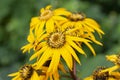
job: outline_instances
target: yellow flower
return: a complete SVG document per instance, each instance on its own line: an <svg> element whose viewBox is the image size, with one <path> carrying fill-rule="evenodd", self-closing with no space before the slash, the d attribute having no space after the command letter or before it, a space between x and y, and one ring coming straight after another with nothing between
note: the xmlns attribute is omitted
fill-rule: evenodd
<svg viewBox="0 0 120 80"><path fill-rule="evenodd" d="M84 79L82 80L119 80L119 78L110 77L103 79L102 78L94 79L93 76L89 76L91 77L87 77Z"/></svg>
<svg viewBox="0 0 120 80"><path fill-rule="evenodd" d="M106 69L101 71L101 73L104 72L109 72L109 74L113 74L111 73L119 69L120 69L120 55L116 55L114 54L112 55L106 56L107 60L108 60L114 63L115 65Z"/></svg>
<svg viewBox="0 0 120 80"><path fill-rule="evenodd" d="M33 79L38 80L40 80L38 75L33 66L31 65L26 65L22 67L19 71L8 75L9 76L13 77L11 76L15 77L11 79L14 80L35 80Z"/></svg>
<svg viewBox="0 0 120 80"><path fill-rule="evenodd" d="M104 67L100 68L99 68L92 73L94 74L88 77L84 78L84 80L119 80L120 78L120 72L111 72L111 74L107 68L102 68Z"/></svg>
<svg viewBox="0 0 120 80"><path fill-rule="evenodd" d="M86 44L89 48L93 50L91 45L89 43L90 41L86 39L82 38L69 35L67 35L68 32L67 31L63 31L59 29L58 29L55 31L50 33L46 33L42 35L47 35L45 39L45 37L40 41L42 45L40 46L42 46L41 49L36 52L31 56L30 60L32 60L37 57L39 58L38 63L38 68L42 66L49 58L51 58L51 62L49 68L48 67L48 72L53 72L57 70L57 67L61 57L64 59L68 66L71 71L73 66L73 62L72 58L74 58L79 64L80 62L80 61L75 52L75 50L79 52L81 54L86 55L82 48L83 47L81 47L75 43L78 42Z"/></svg>
<svg viewBox="0 0 120 80"><path fill-rule="evenodd" d="M90 18L86 18L84 14L80 13L75 13L77 14L70 14L72 15L68 16L68 20L66 21L61 21L60 23L63 27L63 29L70 29L72 27L73 28L77 28L77 32L76 30L77 35L74 36L81 36L85 38L89 39L97 44L102 45L99 41L96 40L94 35L93 34L96 30L100 36L101 38L103 33L104 35L104 33L100 28L100 27L95 20L94 20ZM73 32L72 34L74 34Z"/></svg>
<svg viewBox="0 0 120 80"><path fill-rule="evenodd" d="M71 14L71 13L67 11L63 8L59 8L54 10L51 10L52 5L51 7L50 5L45 8L42 8L40 11L40 16L37 17L33 17L31 20L30 26L30 30L32 30L36 28L39 29L37 28L44 29L45 26L46 31L49 32L53 31L55 27L54 24L56 24L57 26L58 22L56 21L67 20L65 17L62 16L67 16Z"/></svg>
<svg viewBox="0 0 120 80"><path fill-rule="evenodd" d="M50 77L50 80L59 80L59 74L58 69L61 71L65 73L66 73L66 72L63 65L62 66L61 61L58 65L58 68L54 73L47 73L48 68L51 61L52 60L47 60L44 64L43 66L38 69L35 68L37 67L36 63L34 64L25 65L17 72L9 74L8 76L13 77L15 77L11 79L14 80L48 80Z"/></svg>

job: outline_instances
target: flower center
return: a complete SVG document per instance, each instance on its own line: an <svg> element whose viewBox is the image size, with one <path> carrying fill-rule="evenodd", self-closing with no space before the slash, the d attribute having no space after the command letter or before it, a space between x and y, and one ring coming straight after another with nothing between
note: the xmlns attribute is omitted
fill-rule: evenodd
<svg viewBox="0 0 120 80"><path fill-rule="evenodd" d="M20 71L21 77L25 80L29 79L32 75L33 71L33 68L31 66L27 65L26 65L24 66L20 69Z"/></svg>
<svg viewBox="0 0 120 80"><path fill-rule="evenodd" d="M116 62L117 65L120 65L120 53L117 57Z"/></svg>
<svg viewBox="0 0 120 80"><path fill-rule="evenodd" d="M50 18L52 15L53 17L53 12L50 10L45 10L45 11L41 13L40 18L40 20L46 20Z"/></svg>
<svg viewBox="0 0 120 80"><path fill-rule="evenodd" d="M85 15L81 13L80 14L76 13L78 14L73 14L68 17L71 21L82 21L85 17Z"/></svg>
<svg viewBox="0 0 120 80"><path fill-rule="evenodd" d="M109 74L108 72L100 73L99 74L100 71L105 69L105 67L99 67L98 69L94 71L93 76L93 80L108 80Z"/></svg>
<svg viewBox="0 0 120 80"><path fill-rule="evenodd" d="M54 32L56 33L51 33L48 39L48 45L53 48L59 48L63 46L65 42L65 34L64 34L61 32Z"/></svg>

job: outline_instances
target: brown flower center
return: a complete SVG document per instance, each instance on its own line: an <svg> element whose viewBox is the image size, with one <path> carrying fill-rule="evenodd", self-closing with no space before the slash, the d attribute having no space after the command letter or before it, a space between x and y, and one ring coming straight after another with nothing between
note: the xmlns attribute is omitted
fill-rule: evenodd
<svg viewBox="0 0 120 80"><path fill-rule="evenodd" d="M48 45L53 48L59 48L63 46L65 42L65 34L61 32L54 32L56 33L51 33L48 39Z"/></svg>
<svg viewBox="0 0 120 80"><path fill-rule="evenodd" d="M33 69L30 65L27 65L23 66L20 70L21 78L23 78L23 80L27 80L28 79L32 76L33 72Z"/></svg>
<svg viewBox="0 0 120 80"><path fill-rule="evenodd" d="M45 10L45 11L41 13L40 18L40 20L46 20L52 17L53 16L53 12L50 10Z"/></svg>
<svg viewBox="0 0 120 80"><path fill-rule="evenodd" d="M117 65L120 65L120 53L117 57L116 62Z"/></svg>
<svg viewBox="0 0 120 80"><path fill-rule="evenodd" d="M109 74L108 72L100 73L100 71L105 69L105 67L98 67L100 68L96 68L98 69L94 71L93 76L93 80L108 80Z"/></svg>
<svg viewBox="0 0 120 80"><path fill-rule="evenodd" d="M85 17L85 15L81 13L80 14L78 13L76 14L71 14L68 18L72 21L80 21L84 19Z"/></svg>

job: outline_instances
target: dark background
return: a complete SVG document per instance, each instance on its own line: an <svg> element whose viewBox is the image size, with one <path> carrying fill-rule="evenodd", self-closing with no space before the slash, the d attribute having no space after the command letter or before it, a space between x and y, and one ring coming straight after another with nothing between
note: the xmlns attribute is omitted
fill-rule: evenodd
<svg viewBox="0 0 120 80"><path fill-rule="evenodd" d="M88 18L89 17L95 19L101 26L101 27L105 33L105 34L102 39L97 38L99 39L98 40L102 42L104 46L100 46L95 44L93 44L95 50L97 54L98 55L94 57L88 48L86 47L83 48L86 52L88 56L86 57L79 55L82 65L77 65L77 74L78 76L83 78L91 74L94 69L98 66L111 66L111 63L106 61L105 59L105 55L113 54L115 53L116 54L120 53L120 0L0 0L0 80L9 80L11 79L7 76L8 74L16 71L23 65L27 62L30 56L30 54L22 54L22 52L20 49L21 47L27 43L26 37L27 37L29 30L29 24L32 17L40 15L39 14L39 12L40 8L45 7L45 6L50 4L54 6L54 8L63 7L73 12L84 12ZM96 33L96 37L98 36ZM63 79L61 80L65 80L67 79Z"/></svg>

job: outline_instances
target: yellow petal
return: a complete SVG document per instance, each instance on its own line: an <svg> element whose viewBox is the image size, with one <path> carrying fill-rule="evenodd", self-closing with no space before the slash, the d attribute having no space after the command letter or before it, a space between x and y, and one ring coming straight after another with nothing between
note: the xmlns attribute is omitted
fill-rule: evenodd
<svg viewBox="0 0 120 80"><path fill-rule="evenodd" d="M40 13L43 13L45 9L43 8L41 8Z"/></svg>
<svg viewBox="0 0 120 80"><path fill-rule="evenodd" d="M30 28L34 26L37 26L35 25L41 22L41 20L40 22L39 17L33 17L31 20L30 24Z"/></svg>
<svg viewBox="0 0 120 80"><path fill-rule="evenodd" d="M12 80L22 80L20 75L15 76L17 77L12 78Z"/></svg>
<svg viewBox="0 0 120 80"><path fill-rule="evenodd" d="M48 7L47 5L45 9L49 9L53 7L50 5L48 5Z"/></svg>
<svg viewBox="0 0 120 80"><path fill-rule="evenodd" d="M71 54L76 61L80 64L80 61L78 57L72 47L68 45L70 44L66 43L65 49L69 51L70 54L71 52Z"/></svg>
<svg viewBox="0 0 120 80"><path fill-rule="evenodd" d="M58 66L61 71L65 73L66 73L66 69L65 71L64 67L60 61Z"/></svg>
<svg viewBox="0 0 120 80"><path fill-rule="evenodd" d="M68 10L67 12L64 8L59 8L55 10L54 9L54 14L57 15L62 15L69 16L71 14Z"/></svg>
<svg viewBox="0 0 120 80"><path fill-rule="evenodd" d="M40 80L38 75L37 72L33 71L33 73L30 79L31 80Z"/></svg>
<svg viewBox="0 0 120 80"><path fill-rule="evenodd" d="M95 51L91 45L87 42L84 42L89 48L92 52L94 56L96 55Z"/></svg>
<svg viewBox="0 0 120 80"><path fill-rule="evenodd" d="M27 38L28 42L33 43L35 39L34 35L31 31Z"/></svg>
<svg viewBox="0 0 120 80"><path fill-rule="evenodd" d="M38 64L37 68L39 69L49 58L50 57L52 56L52 52L50 48L47 48L46 50L42 55L39 60L37 66Z"/></svg>
<svg viewBox="0 0 120 80"><path fill-rule="evenodd" d="M43 30L45 25L46 21L42 20L40 24L40 25L39 29Z"/></svg>
<svg viewBox="0 0 120 80"><path fill-rule="evenodd" d="M43 52L49 47L47 46L43 46L40 50L35 53L30 57L30 61L37 57L39 57L42 53Z"/></svg>
<svg viewBox="0 0 120 80"><path fill-rule="evenodd" d="M61 50L61 55L63 59L64 59L68 66L70 70L72 70L73 64L72 57L70 53L68 52L63 48Z"/></svg>
<svg viewBox="0 0 120 80"><path fill-rule="evenodd" d="M101 73L105 72L109 72L111 75L111 71L112 72L120 68L119 67L119 66L115 65L117 66L115 66L102 70Z"/></svg>
<svg viewBox="0 0 120 80"><path fill-rule="evenodd" d="M83 38L75 37L67 35L66 37L71 40L75 41L86 42L91 42L91 41Z"/></svg>
<svg viewBox="0 0 120 80"><path fill-rule="evenodd" d="M82 23L81 23L84 27L85 29L91 32L95 32L95 30L87 25L88 24Z"/></svg>
<svg viewBox="0 0 120 80"><path fill-rule="evenodd" d="M57 70L60 59L60 50L55 50L54 48L53 53L52 59L50 65L48 69L48 72L51 72L51 69L53 73Z"/></svg>
<svg viewBox="0 0 120 80"><path fill-rule="evenodd" d="M67 40L69 44L70 45L80 53L86 56L85 52L72 41L71 40Z"/></svg>
<svg viewBox="0 0 120 80"><path fill-rule="evenodd" d="M94 76L90 76L83 79L84 80L94 80L93 77Z"/></svg>
<svg viewBox="0 0 120 80"><path fill-rule="evenodd" d="M16 73L12 73L7 76L15 76L19 74L19 72L14 72Z"/></svg>
<svg viewBox="0 0 120 80"><path fill-rule="evenodd" d="M34 47L33 46L32 44L28 44L24 46L20 49L24 51L23 52L24 54L27 50L30 54L30 49Z"/></svg>
<svg viewBox="0 0 120 80"><path fill-rule="evenodd" d="M54 23L53 19L49 19L46 23L46 30L48 33L53 32L54 28Z"/></svg>
<svg viewBox="0 0 120 80"><path fill-rule="evenodd" d="M104 32L97 26L86 21L85 24L94 29L99 33L104 34Z"/></svg>
<svg viewBox="0 0 120 80"><path fill-rule="evenodd" d="M112 62L116 62L117 58L117 55L113 54L114 55L110 55L106 56L107 60L111 61Z"/></svg>
<svg viewBox="0 0 120 80"><path fill-rule="evenodd" d="M88 37L88 38L97 44L102 46L102 43L101 43L95 39L95 37L92 33L88 33L90 37Z"/></svg>
<svg viewBox="0 0 120 80"><path fill-rule="evenodd" d="M49 35L47 34L48 33L44 34L43 35L38 37L39 42L40 41L45 40L45 38Z"/></svg>
<svg viewBox="0 0 120 80"><path fill-rule="evenodd" d="M64 17L60 16L53 16L53 19L56 20L68 20Z"/></svg>
<svg viewBox="0 0 120 80"><path fill-rule="evenodd" d="M53 75L54 80L59 80L59 74L57 70Z"/></svg>
<svg viewBox="0 0 120 80"><path fill-rule="evenodd" d="M39 28L35 30L35 35L38 37L36 38L40 37L44 32L45 34L45 30L44 30L39 27Z"/></svg>

